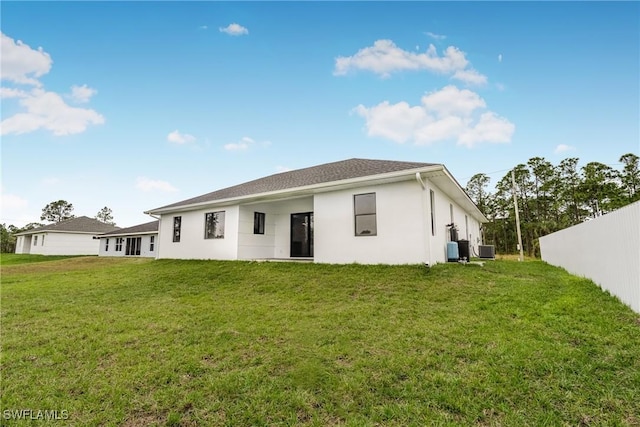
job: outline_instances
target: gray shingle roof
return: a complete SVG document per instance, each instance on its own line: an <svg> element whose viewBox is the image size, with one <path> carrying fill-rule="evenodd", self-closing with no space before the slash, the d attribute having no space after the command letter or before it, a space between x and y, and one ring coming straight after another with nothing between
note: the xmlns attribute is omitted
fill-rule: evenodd
<svg viewBox="0 0 640 427"><path fill-rule="evenodd" d="M435 163L428 163L364 159L354 158L346 160L334 162L272 175L188 199L158 208L162 209L185 206L195 204L282 190L361 177L370 176L436 165Z"/></svg>
<svg viewBox="0 0 640 427"><path fill-rule="evenodd" d="M74 218L56 223L43 226L17 234L17 235L32 234L51 231L56 232L69 232L92 233L100 234L120 229L118 227L104 223L92 218L85 216L79 216L81 217Z"/></svg>
<svg viewBox="0 0 640 427"><path fill-rule="evenodd" d="M100 236L121 235L127 234L130 235L142 233L156 232L158 231L159 221L152 221L147 223L141 224L126 228L116 230L106 233Z"/></svg>

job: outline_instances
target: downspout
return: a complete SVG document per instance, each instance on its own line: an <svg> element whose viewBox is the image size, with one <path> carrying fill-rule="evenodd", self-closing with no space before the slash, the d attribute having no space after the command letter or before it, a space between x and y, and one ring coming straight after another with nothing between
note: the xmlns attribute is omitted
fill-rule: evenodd
<svg viewBox="0 0 640 427"><path fill-rule="evenodd" d="M423 236L424 258L424 262L425 266L430 267L430 244L428 232L428 214L427 216L428 205L426 187L427 189L426 182L422 178L420 173L417 171L415 176L417 181L421 186L423 190L422 192L423 220Z"/></svg>

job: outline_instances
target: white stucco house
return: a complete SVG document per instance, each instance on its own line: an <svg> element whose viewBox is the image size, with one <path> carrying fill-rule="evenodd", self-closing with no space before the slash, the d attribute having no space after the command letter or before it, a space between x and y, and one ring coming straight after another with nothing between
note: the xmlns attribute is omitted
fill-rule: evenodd
<svg viewBox="0 0 640 427"><path fill-rule="evenodd" d="M259 259L306 259L321 263L405 264L446 262L446 243L449 239L448 224L455 223L458 228L459 238L469 240L472 251L477 253L481 224L488 221L443 164L361 159L350 159L276 174L150 210L146 213L159 219L157 258L250 260Z"/></svg>
<svg viewBox="0 0 640 427"><path fill-rule="evenodd" d="M158 231L158 226L159 222L157 220L146 223L105 233L95 237L100 240L99 249L99 256L156 257L157 253Z"/></svg>
<svg viewBox="0 0 640 427"><path fill-rule="evenodd" d="M99 250L99 241L93 237L106 232L117 230L119 228L85 216L74 218L16 234L17 239L15 254L67 255L97 255Z"/></svg>

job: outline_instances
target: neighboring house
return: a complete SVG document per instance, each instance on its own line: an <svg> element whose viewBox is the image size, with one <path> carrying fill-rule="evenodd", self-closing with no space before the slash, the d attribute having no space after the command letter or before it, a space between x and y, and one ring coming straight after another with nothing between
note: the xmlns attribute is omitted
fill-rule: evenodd
<svg viewBox="0 0 640 427"><path fill-rule="evenodd" d="M99 256L128 256L151 257L156 257L157 252L158 234L158 220L114 231L112 231L96 237L100 239L99 252Z"/></svg>
<svg viewBox="0 0 640 427"><path fill-rule="evenodd" d="M472 253L477 253L481 223L488 221L443 164L359 159L351 159L292 171L280 173L151 210L147 214L160 216L157 258L208 259L307 259L322 263L405 264L446 262L446 243L449 237L447 224L456 223L460 239L469 239Z"/></svg>
<svg viewBox="0 0 640 427"><path fill-rule="evenodd" d="M98 255L99 241L93 238L96 235L116 230L119 228L85 216L81 216L16 234L17 238L15 254L67 255Z"/></svg>

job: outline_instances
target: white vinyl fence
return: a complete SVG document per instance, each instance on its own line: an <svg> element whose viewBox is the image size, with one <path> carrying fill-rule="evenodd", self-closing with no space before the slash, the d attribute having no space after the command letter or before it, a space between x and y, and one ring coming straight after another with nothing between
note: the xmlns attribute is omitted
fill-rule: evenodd
<svg viewBox="0 0 640 427"><path fill-rule="evenodd" d="M640 313L640 202L636 202L620 209L584 223L539 238L542 259L550 264L564 268L570 273L590 279L628 305L635 311Z"/></svg>

